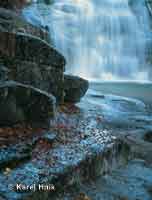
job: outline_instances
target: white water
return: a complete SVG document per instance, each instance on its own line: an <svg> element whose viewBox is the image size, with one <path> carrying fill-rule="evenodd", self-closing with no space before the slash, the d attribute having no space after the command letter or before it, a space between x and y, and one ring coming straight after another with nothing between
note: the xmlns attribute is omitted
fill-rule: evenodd
<svg viewBox="0 0 152 200"><path fill-rule="evenodd" d="M55 0L52 6L48 6L40 5L37 9L39 13L38 18L44 21L42 22L49 27L52 39L55 46L65 57L67 61L67 67L66 65L67 72L79 75L88 79L116 80L120 79L135 80L148 80L148 70L145 68L146 64L145 60L146 42L146 37L145 33L149 32L147 11L142 0L136 1L135 6L136 4L135 10L136 14L139 14L139 19L132 10L129 5L128 0Z"/></svg>
<svg viewBox="0 0 152 200"><path fill-rule="evenodd" d="M95 91L100 91L105 94L111 94L136 98L151 104L152 100L151 92L152 84L147 82L150 76L145 59L146 43L146 33L150 33L147 11L142 0L132 1L136 3L132 11L128 4L128 0L55 0L52 6L46 6L43 4L36 4L24 10L24 16L32 23L39 26L48 26L54 46L64 55L67 61L66 72L79 75L88 79L99 79L100 81L89 85Z"/></svg>

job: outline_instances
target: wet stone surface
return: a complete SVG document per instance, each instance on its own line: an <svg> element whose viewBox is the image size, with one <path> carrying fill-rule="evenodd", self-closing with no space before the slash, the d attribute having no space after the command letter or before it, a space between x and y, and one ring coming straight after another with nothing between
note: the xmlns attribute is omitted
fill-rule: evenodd
<svg viewBox="0 0 152 200"><path fill-rule="evenodd" d="M15 188L17 183L28 185L43 183L54 183L57 190L62 188L61 184L71 185L78 181L77 179L87 179L90 175L95 176L103 172L100 170L100 173L93 165L91 168L91 163L96 163L105 157L109 154L108 162L112 162L112 154L116 157L120 141L115 143L116 137L112 136L112 133L102 128L100 120L95 113L85 113L77 107L72 105L70 106L62 106L57 114L56 121L52 123L52 127L49 131L51 133L46 134L44 130L38 130L26 132L26 134L20 133L21 129L16 133L15 138L1 132L0 141L6 141L6 143L2 142L0 150L0 163L1 167L0 178L0 195L9 200L18 199L29 196L32 193L32 199L37 197L37 192L15 192L14 190L8 187ZM99 162L99 169L105 170L108 170L106 166L100 167L101 163ZM43 199L48 199L48 195L53 195L50 192L45 194L46 198L43 195ZM56 137L52 136L54 133Z"/></svg>
<svg viewBox="0 0 152 200"><path fill-rule="evenodd" d="M147 142L143 139L148 130L150 130L150 119L146 113L146 108L141 107L133 112L133 107L135 108L133 101L131 104L127 101L116 101L108 100L104 97L100 98L100 107L98 103L95 105L93 98L87 96L88 102L85 98L76 106L68 104L60 107L55 120L51 120L51 130L33 130L22 132L22 128L17 131L15 137L8 131L8 135L0 130L0 139L1 143L0 152L1 158L0 187L0 196L8 200L26 199L31 200L36 199L75 200L80 192L84 192L90 199L94 200L103 199L107 200L130 199L128 200L136 199L143 200L143 195L147 195L145 200L150 199L148 195L150 195L142 184L144 180L140 182L136 188L137 181L141 180L140 176L144 177L144 173L148 173L151 180L151 174L152 152L151 143ZM25 185L42 184L54 184L56 190L43 192L35 191L15 191L17 183ZM144 170L139 177L132 178L132 173L136 171L136 167ZM144 166L140 162L130 163L126 165L128 161L135 158L139 160L144 160ZM111 113L112 109L107 109L112 103L117 115L120 111L120 117ZM122 194L119 189L114 190L120 183L120 178L122 178ZM126 196L130 194L130 186L135 189L133 197ZM133 113L130 122L130 126L128 126L130 114L130 106ZM145 178L145 183L147 184L150 192L150 183ZM142 117L147 116L146 120L136 120ZM94 182L87 185L88 180ZM145 192L139 194L140 190ZM98 176L100 178L95 181ZM15 165L13 160L16 160ZM5 154L3 153L5 148Z"/></svg>
<svg viewBox="0 0 152 200"><path fill-rule="evenodd" d="M148 166L144 160L137 159L133 159L135 160L130 161L127 166L114 170L111 174L100 177L94 181L94 180L89 181L88 183L82 184L76 189L71 188L63 194L63 193L58 194L58 196L54 199L57 200L82 200L79 198L77 198L81 195L86 196L86 200L140 200L151 200L152 198L152 194L151 190L152 186L152 165Z"/></svg>

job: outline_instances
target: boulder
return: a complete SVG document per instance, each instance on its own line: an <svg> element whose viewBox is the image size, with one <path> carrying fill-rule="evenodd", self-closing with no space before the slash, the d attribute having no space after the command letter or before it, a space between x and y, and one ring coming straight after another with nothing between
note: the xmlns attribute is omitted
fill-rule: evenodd
<svg viewBox="0 0 152 200"><path fill-rule="evenodd" d="M7 81L5 82L0 82L0 125L3 126L10 126L22 122L29 123L32 125L49 127L49 119L55 116L55 99L52 95L40 90L35 88L31 86L26 85L13 81Z"/></svg>
<svg viewBox="0 0 152 200"><path fill-rule="evenodd" d="M80 100L85 94L88 89L89 85L88 81L82 78L75 76L69 75L65 75L64 78L64 91L65 95L64 97L64 101L67 102L75 103L80 101Z"/></svg>

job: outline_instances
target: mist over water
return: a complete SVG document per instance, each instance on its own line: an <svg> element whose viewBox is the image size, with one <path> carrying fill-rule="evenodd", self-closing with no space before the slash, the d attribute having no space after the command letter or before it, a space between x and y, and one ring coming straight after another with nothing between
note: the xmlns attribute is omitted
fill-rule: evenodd
<svg viewBox="0 0 152 200"><path fill-rule="evenodd" d="M57 50L65 56L67 63L66 69L67 73L75 74L88 79L113 80L148 80L148 71L146 68L146 41L147 37L146 34L149 30L147 8L143 6L142 1L137 1L134 13L129 4L128 0L54 0L53 4L49 6L40 5L36 7L39 13L39 17L41 20L42 24L49 27L50 33L53 43ZM139 19L135 14L135 12L140 12Z"/></svg>

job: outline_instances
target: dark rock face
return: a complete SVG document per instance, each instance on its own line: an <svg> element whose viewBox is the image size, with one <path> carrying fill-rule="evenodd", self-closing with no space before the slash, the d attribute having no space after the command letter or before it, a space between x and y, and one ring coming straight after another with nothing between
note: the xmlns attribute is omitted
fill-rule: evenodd
<svg viewBox="0 0 152 200"><path fill-rule="evenodd" d="M152 131L147 131L149 132L146 132L143 138L145 141L152 143Z"/></svg>
<svg viewBox="0 0 152 200"><path fill-rule="evenodd" d="M9 73L9 69L2 64L4 63L0 63L0 81L4 81L8 80Z"/></svg>
<svg viewBox="0 0 152 200"><path fill-rule="evenodd" d="M12 81L7 81L5 82L0 84L0 111L1 109L0 116L0 125L6 126L8 125L12 125L19 122L27 122L33 124L43 124L44 126L48 126L49 124L49 118L53 117L55 113L55 98L51 95L47 93L37 89L33 87L22 84Z"/></svg>
<svg viewBox="0 0 152 200"><path fill-rule="evenodd" d="M64 90L65 94L64 98L65 102L71 102L75 103L80 101L80 100L85 94L88 89L89 85L88 81L79 77L76 76L66 75L64 77Z"/></svg>
<svg viewBox="0 0 152 200"><path fill-rule="evenodd" d="M12 9L20 9L25 6L28 2L27 0L12 0L14 1L10 0L0 0L0 6L5 8Z"/></svg>
<svg viewBox="0 0 152 200"><path fill-rule="evenodd" d="M33 63L33 62L17 60L13 59L15 60L11 60L11 62L6 61L5 64L11 71L9 74L9 79L17 81L25 84L29 84L35 87L53 94L57 99L58 103L59 102L63 101L63 72L62 70L58 70L53 67L45 65Z"/></svg>
<svg viewBox="0 0 152 200"><path fill-rule="evenodd" d="M36 37L30 36L25 34L15 33L4 32L0 32L0 44L1 59L3 63L10 71L9 75L9 79L12 80L18 81L25 84L29 84L53 94L57 99L58 102L63 100L63 75L65 60L62 55L61 55L54 49L48 44L42 40Z"/></svg>
<svg viewBox="0 0 152 200"><path fill-rule="evenodd" d="M58 68L64 69L65 61L64 57L59 54L56 50L52 48L49 44L38 38L24 34L18 33L14 33L2 32L1 30L0 35L0 51L2 55L18 59L19 60L24 60L47 65Z"/></svg>

